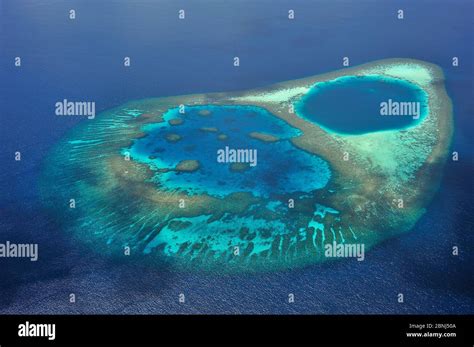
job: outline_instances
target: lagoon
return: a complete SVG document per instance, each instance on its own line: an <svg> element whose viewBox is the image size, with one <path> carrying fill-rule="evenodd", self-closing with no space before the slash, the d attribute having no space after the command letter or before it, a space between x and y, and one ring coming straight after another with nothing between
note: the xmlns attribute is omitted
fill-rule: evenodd
<svg viewBox="0 0 474 347"><path fill-rule="evenodd" d="M154 179L160 189L175 191L185 191L192 195L206 193L218 198L235 192L252 192L255 196L268 197L272 194L280 194L311 191L323 188L331 177L328 163L318 156L299 149L292 144L290 139L302 133L271 114L263 108L251 106L226 106L204 105L202 106L186 106L184 115L178 108L169 109L163 116L163 122L148 124L143 130L147 136L135 140L130 149L126 148L122 151L129 151L133 160L144 163L157 172ZM230 162L219 162L217 155L223 148L240 148L252 153L258 153L258 165L234 165ZM199 169L187 172L175 169L180 162L190 160L199 162ZM171 135L177 141L169 141Z"/></svg>
<svg viewBox="0 0 474 347"><path fill-rule="evenodd" d="M317 124L329 132L348 135L357 135L386 130L402 130L419 124L428 113L428 97L425 91L416 85L405 80L378 75L368 75L366 76L346 76L327 81L317 83L295 104L295 109L298 114L308 120ZM418 103L419 107L419 115L409 114L393 116L388 116L383 112L382 105L386 103L394 104Z"/></svg>

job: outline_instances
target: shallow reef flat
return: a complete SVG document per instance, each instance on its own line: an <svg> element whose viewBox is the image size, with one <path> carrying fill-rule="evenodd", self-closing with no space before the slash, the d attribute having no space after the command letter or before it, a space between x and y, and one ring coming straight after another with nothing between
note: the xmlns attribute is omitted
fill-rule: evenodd
<svg viewBox="0 0 474 347"><path fill-rule="evenodd" d="M71 130L47 156L40 184L44 207L62 222L72 237L89 244L92 249L113 257L123 257L124 247L130 247L131 254L156 267L163 261L180 269L229 272L242 271L274 271L326 261L324 246L329 243L363 243L366 250L385 239L409 231L421 216L439 186L453 133L452 104L445 90L443 73L439 67L425 62L407 59L391 59L378 61L321 75L279 83L265 88L229 93L198 94L133 101L102 113L93 120L88 120ZM400 129L377 131L354 135L333 132L304 117L295 105L320 83L345 76L376 76L406 81L422 89L427 95L427 113L416 124ZM217 163L215 148L239 147L258 149L258 163L254 166ZM68 208L69 199L76 199L76 208Z"/></svg>

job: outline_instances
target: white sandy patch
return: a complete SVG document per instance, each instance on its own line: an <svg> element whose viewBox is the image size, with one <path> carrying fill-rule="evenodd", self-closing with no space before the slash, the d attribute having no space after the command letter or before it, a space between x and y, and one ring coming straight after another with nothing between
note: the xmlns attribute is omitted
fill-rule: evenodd
<svg viewBox="0 0 474 347"><path fill-rule="evenodd" d="M382 69L382 72L387 75L407 80L416 84L423 86L427 86L432 82L433 78L431 73L428 68L420 65L414 64L398 64L400 65L391 66Z"/></svg>
<svg viewBox="0 0 474 347"><path fill-rule="evenodd" d="M390 63L386 65L380 65L369 68L362 69L355 74L359 75L382 74L384 75L402 79L416 84L422 87L429 87L433 80L433 75L428 67L414 63ZM311 85L307 87L300 87L288 88L257 94L252 94L244 96L231 98L233 101L245 103L249 102L264 103L287 103L294 98L305 94L311 89Z"/></svg>
<svg viewBox="0 0 474 347"><path fill-rule="evenodd" d="M287 102L291 99L299 95L302 95L308 92L309 88L305 87L296 87L294 88L282 89L266 93L250 95L245 96L241 97L235 97L230 100L242 102L254 102L277 103L283 103Z"/></svg>

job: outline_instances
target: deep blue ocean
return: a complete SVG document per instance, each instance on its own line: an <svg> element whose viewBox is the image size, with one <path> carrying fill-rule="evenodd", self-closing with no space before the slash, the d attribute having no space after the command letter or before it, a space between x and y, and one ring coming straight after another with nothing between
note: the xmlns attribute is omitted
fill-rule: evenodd
<svg viewBox="0 0 474 347"><path fill-rule="evenodd" d="M0 241L40 243L40 260L35 263L28 260L0 259L0 312L24 313L316 313L474 313L473 126L473 2L469 0L437 1L278 1L273 0L195 1L34 1L0 0L0 144ZM37 182L45 155L66 132L83 119L54 116L54 103L62 99L95 101L99 112L133 99L209 92L243 90L341 69L343 56L350 57L351 66L386 58L415 58L438 64L445 71L447 91L454 104L455 131L452 148L459 153L459 162L448 161L440 190L414 229L406 234L385 242L369 252L362 263L354 259L281 272L252 275L228 275L174 272L166 268L149 268L137 261L118 263L71 242L55 221L43 213L38 198ZM178 304L178 293L186 293L187 304ZM405 20L398 20L395 13L400 8L405 10ZM131 57L131 68L123 69L124 56ZM295 9L295 21L287 20L288 9ZM240 66L237 70L232 64L234 56L240 56ZM22 58L22 68L13 67L16 56ZM178 11L186 9L186 20L178 20ZM77 303L68 303L69 293L76 293ZM76 9L76 20L68 19L69 9ZM459 56L459 67L451 66L452 56ZM22 161L14 161L15 151L22 151ZM405 303L397 303L397 293L404 293ZM295 295L295 303L287 304L289 292ZM459 256L451 255L453 245L459 247Z"/></svg>

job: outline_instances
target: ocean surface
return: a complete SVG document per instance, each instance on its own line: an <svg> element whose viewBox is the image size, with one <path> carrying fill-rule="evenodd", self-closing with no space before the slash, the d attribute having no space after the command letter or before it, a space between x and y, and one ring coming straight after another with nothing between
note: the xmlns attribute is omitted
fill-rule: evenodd
<svg viewBox="0 0 474 347"><path fill-rule="evenodd" d="M0 0L0 95L1 111L0 144L0 241L40 243L39 261L0 259L0 313L391 313L474 313L473 170L474 166L473 141L473 2L468 0L440 1L221 1L100 2L90 1L24 1ZM351 66L386 58L415 58L438 64L445 73L447 91L454 104L455 133L451 150L459 152L459 161L448 161L439 191L414 229L404 235L387 241L370 251L362 263L352 259L274 273L230 275L193 272L175 272L168 268L150 268L136 260L116 262L70 241L59 223L43 212L38 199L38 178L49 150L73 126L88 119L59 117L54 114L54 104L62 99L95 101L99 112L134 99L196 93L243 90L340 69L344 55L350 57ZM396 12L401 7L405 12L405 20L397 20ZM295 9L295 21L287 20L288 9ZM186 9L186 20L177 19L180 8ZM131 67L123 68L124 56L131 57ZM186 294L186 304L177 303L180 292ZM69 304L69 293L76 293L77 303ZM76 20L69 20L69 9L76 9ZM21 56L22 68L14 67L14 59ZM404 293L404 304L397 303L397 293ZM240 57L240 68L233 67L234 56ZM13 160L16 150L23 154L20 162ZM452 256L452 246L459 246L459 256ZM295 294L295 303L288 304L288 293ZM459 66L452 67L453 56L459 57Z"/></svg>

